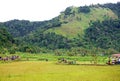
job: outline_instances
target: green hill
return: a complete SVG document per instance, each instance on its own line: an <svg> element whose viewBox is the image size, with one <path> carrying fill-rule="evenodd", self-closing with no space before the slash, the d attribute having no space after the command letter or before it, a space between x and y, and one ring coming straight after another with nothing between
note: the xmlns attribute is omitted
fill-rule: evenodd
<svg viewBox="0 0 120 81"><path fill-rule="evenodd" d="M61 26L56 28L57 27L52 28L47 30L46 32L56 32L54 33L59 34L69 38L73 38L78 36L78 34L81 36L83 36L85 29L87 29L90 25L90 23L95 21L98 20L102 21L108 19L112 19L110 18L115 19L117 19L118 18L116 14L109 9L107 8L97 7L99 8L91 7L90 8L90 12L86 13L82 12L79 12L79 8L75 7L70 7L71 9L72 14L66 15L65 12L62 12L60 16L59 15L59 19L61 22L65 22L67 23L62 23L62 24Z"/></svg>
<svg viewBox="0 0 120 81"><path fill-rule="evenodd" d="M61 13L59 16L47 21L43 21L31 22L27 20L11 20L3 23L6 28L9 32L10 33L15 37L21 37L26 36L30 34L36 33L36 31L40 31L39 30L45 33L51 32L64 36L68 38L76 38L79 34L79 36L83 36L84 35L84 31L88 28L89 28L89 27L91 23L96 21L97 20L101 21L109 19L117 19L118 17L118 16L108 5L107 7L103 5L94 5L92 6L73 7L70 7L66 8L66 10L62 12ZM115 8L116 10L116 7Z"/></svg>
<svg viewBox="0 0 120 81"><path fill-rule="evenodd" d="M6 30L6 31L5 35L0 28L0 30L3 34L0 34L0 41L1 47L9 46L13 47L13 51L15 48L17 51L35 53L40 52L53 51L59 49L68 49L72 51L72 52L77 51L81 52L85 54L89 52L90 53L92 48L92 51L97 50L99 49L102 53L104 51L102 50L107 50L112 51L113 54L115 51L120 52L120 38L119 40L120 34L120 17L119 12L120 14L120 7L119 9L120 2L119 2L115 4L110 3L108 4L99 5L101 4L88 6L74 7L69 7L64 11L58 16L50 20L46 21L41 21L31 22L27 20L11 20L6 22L0 23L1 26L0 27L1 29L3 26ZM11 41L14 40L14 44L15 46L14 47ZM9 40L10 38L10 42Z"/></svg>

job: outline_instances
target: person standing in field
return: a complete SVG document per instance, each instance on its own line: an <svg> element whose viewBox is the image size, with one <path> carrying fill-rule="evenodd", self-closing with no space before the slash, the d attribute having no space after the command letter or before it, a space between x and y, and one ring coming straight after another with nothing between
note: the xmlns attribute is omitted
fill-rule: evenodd
<svg viewBox="0 0 120 81"><path fill-rule="evenodd" d="M112 57L112 64L115 64L115 57Z"/></svg>
<svg viewBox="0 0 120 81"><path fill-rule="evenodd" d="M111 63L111 58L109 56L108 61L108 63L106 64L110 65Z"/></svg>
<svg viewBox="0 0 120 81"><path fill-rule="evenodd" d="M120 64L120 56L118 59L118 64Z"/></svg>

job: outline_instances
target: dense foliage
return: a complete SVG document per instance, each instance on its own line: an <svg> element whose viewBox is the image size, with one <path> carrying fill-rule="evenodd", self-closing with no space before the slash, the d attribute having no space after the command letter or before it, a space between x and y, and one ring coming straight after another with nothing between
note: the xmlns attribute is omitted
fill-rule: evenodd
<svg viewBox="0 0 120 81"><path fill-rule="evenodd" d="M66 38L60 35L58 35L54 33L48 33L44 34L39 32L35 34L32 35L34 36L29 36L24 38L24 41L29 44L35 45L40 47L44 47L50 49L59 49L70 48L69 44L69 40Z"/></svg>
<svg viewBox="0 0 120 81"><path fill-rule="evenodd" d="M69 15L73 13L71 13L72 11L72 7L67 7L65 11L64 10L65 15Z"/></svg>
<svg viewBox="0 0 120 81"><path fill-rule="evenodd" d="M11 53L15 53L14 44L15 41L13 37L9 34L5 28L0 28L0 53L4 53L3 54L7 52Z"/></svg>
<svg viewBox="0 0 120 81"><path fill-rule="evenodd" d="M14 40L12 36L7 32L5 28L0 28L0 47L10 47L14 42Z"/></svg>
<svg viewBox="0 0 120 81"><path fill-rule="evenodd" d="M90 12L90 8L87 6L82 6L84 7L79 7L79 8L78 12L81 13L81 12L84 13L89 13Z"/></svg>
<svg viewBox="0 0 120 81"><path fill-rule="evenodd" d="M44 28L44 30L49 29L47 28L57 27L61 25L61 24L58 19L59 18L55 18L49 21L37 22L32 22L25 20L13 20L6 22L3 23L6 28L6 30L7 28L9 32L15 37L19 37L24 36L32 32L35 32L36 30Z"/></svg>
<svg viewBox="0 0 120 81"><path fill-rule="evenodd" d="M87 41L88 41L93 45L97 47L99 47L105 49L112 48L117 50L120 51L120 20L114 20L110 19L112 20L106 20L102 22L98 21L97 21L93 23L92 24L86 31L86 32L85 36Z"/></svg>
<svg viewBox="0 0 120 81"><path fill-rule="evenodd" d="M120 19L120 2L116 3L118 4L108 3L110 4L99 5L102 7L108 8L115 12L118 16Z"/></svg>

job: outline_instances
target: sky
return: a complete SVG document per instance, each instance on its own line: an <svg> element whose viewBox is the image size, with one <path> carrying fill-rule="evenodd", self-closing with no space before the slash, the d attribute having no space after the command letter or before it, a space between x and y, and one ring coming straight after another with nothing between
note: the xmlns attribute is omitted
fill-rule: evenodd
<svg viewBox="0 0 120 81"><path fill-rule="evenodd" d="M3 22L8 21L13 19L26 20L35 21L39 21L48 20L53 18L57 16L68 7L71 6L77 6L75 7L81 6L93 4L98 4L98 3L102 4L107 3L113 3L120 2L120 0L0 0L0 22Z"/></svg>

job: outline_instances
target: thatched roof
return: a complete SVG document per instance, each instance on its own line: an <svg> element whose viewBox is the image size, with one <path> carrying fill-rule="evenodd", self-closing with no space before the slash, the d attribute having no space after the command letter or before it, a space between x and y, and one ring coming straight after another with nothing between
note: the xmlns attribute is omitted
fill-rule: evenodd
<svg viewBox="0 0 120 81"><path fill-rule="evenodd" d="M112 57L118 57L119 59L120 55L120 54L112 54Z"/></svg>

